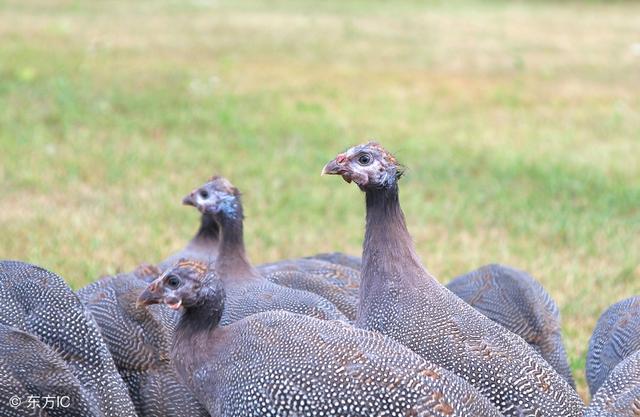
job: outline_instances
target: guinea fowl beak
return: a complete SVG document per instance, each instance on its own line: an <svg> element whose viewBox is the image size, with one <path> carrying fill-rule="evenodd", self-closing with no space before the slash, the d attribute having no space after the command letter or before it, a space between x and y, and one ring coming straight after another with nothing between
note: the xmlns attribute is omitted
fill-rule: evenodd
<svg viewBox="0 0 640 417"><path fill-rule="evenodd" d="M149 305L161 303L162 299L161 295L156 292L156 287L151 283L138 297L136 303L136 307L138 308Z"/></svg>
<svg viewBox="0 0 640 417"><path fill-rule="evenodd" d="M325 165L321 172L321 175L337 175L341 173L342 169L342 167L338 164L337 160L334 159Z"/></svg>
<svg viewBox="0 0 640 417"><path fill-rule="evenodd" d="M341 175L344 181L348 183L352 182L352 176L349 171L345 166L345 162L348 160L344 154L340 154L336 158L325 165L320 175Z"/></svg>
<svg viewBox="0 0 640 417"><path fill-rule="evenodd" d="M182 203L183 205L187 205L194 206L195 208L196 203L195 205L194 193L193 192L183 198Z"/></svg>

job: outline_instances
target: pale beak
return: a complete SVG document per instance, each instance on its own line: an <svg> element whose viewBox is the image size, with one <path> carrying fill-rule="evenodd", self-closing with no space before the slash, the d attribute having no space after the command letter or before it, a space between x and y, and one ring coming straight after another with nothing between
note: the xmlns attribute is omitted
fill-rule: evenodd
<svg viewBox="0 0 640 417"><path fill-rule="evenodd" d="M195 200L194 198L194 194L193 192L183 198L182 203L184 205L196 206Z"/></svg>
<svg viewBox="0 0 640 417"><path fill-rule="evenodd" d="M328 163L324 166L321 172L321 175L337 175L342 173L343 169L338 162L334 159Z"/></svg>

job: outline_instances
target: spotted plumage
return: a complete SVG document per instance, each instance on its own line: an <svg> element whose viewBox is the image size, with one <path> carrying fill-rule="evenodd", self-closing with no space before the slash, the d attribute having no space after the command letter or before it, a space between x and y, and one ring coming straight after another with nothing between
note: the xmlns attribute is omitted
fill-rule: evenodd
<svg viewBox="0 0 640 417"><path fill-rule="evenodd" d="M610 372L615 368L617 364L636 351L640 350L640 296L635 296L623 300L609 307L600 317L590 340L586 364L586 375L591 395L595 395L599 388L607 378Z"/></svg>
<svg viewBox="0 0 640 417"><path fill-rule="evenodd" d="M182 305L183 314L176 330L172 356L179 373L213 416L238 417L312 417L319 416L352 417L393 416L404 417L499 416L497 410L471 386L446 370L427 362L409 350L378 333L357 329L338 321L325 321L283 311L267 312L253 315L226 326L218 324L226 308L224 283L211 273L199 278L199 273L179 265L167 271L140 295L140 302L146 304L165 303Z"/></svg>
<svg viewBox="0 0 640 417"><path fill-rule="evenodd" d="M322 173L340 175L348 182L354 181L365 193L367 210L359 309L356 326L378 331L402 343L426 359L455 373L473 385L507 416L582 416L584 404L570 385L522 339L481 314L441 285L423 267L416 253L399 203L398 184L402 169L391 155L378 144L370 143L351 148L326 165Z"/></svg>
<svg viewBox="0 0 640 417"><path fill-rule="evenodd" d="M66 363L71 373L77 380L79 385L91 400L93 406L105 416L135 416L134 408L127 394L127 390L115 367L111 356L90 313L87 312L76 296L60 277L40 267L16 261L0 261L0 303L3 307L0 317L0 324L12 327L30 334L46 345Z"/></svg>
<svg viewBox="0 0 640 417"><path fill-rule="evenodd" d="M484 315L522 338L532 347L562 376L575 388L575 384L567 358L561 333L559 309L551 297L535 279L523 271L502 265L492 264L458 277L446 285L448 289Z"/></svg>
<svg viewBox="0 0 640 417"><path fill-rule="evenodd" d="M178 379L170 359L171 343L178 317L177 313L165 306L156 306L146 309L136 305L137 296L148 286L147 278L154 275L154 273L122 274L103 279L78 292L78 296L93 315L112 355L116 366L127 386L138 416L159 417L204 417L209 415L195 398L189 389ZM143 271L146 267L135 270Z"/></svg>
<svg viewBox="0 0 640 417"><path fill-rule="evenodd" d="M0 323L0 415L4 417L33 416L36 405L44 408L47 416L74 417L99 417L104 415L97 406L92 393L84 388L62 357L49 346L30 334Z"/></svg>
<svg viewBox="0 0 640 417"><path fill-rule="evenodd" d="M358 290L360 283L360 272L344 265L331 263L320 259L308 258L278 261L274 263L260 265L256 268L260 274L270 281L279 285L316 294L331 302L348 320L352 321L356 318Z"/></svg>
<svg viewBox="0 0 640 417"><path fill-rule="evenodd" d="M636 417L640 416L640 351L635 351L616 365L596 392L591 401L585 413L585 417Z"/></svg>

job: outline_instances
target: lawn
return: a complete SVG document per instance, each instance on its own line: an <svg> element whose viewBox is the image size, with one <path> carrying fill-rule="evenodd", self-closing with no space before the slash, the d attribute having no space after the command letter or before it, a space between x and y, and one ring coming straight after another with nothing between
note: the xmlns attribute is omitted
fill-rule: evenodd
<svg viewBox="0 0 640 417"><path fill-rule="evenodd" d="M197 212L179 204L183 196L214 173L224 174L245 193L246 239L251 258L257 263L336 249L356 254L361 250L364 214L363 197L353 185L319 175L323 164L350 145L375 137L407 166L401 198L410 229L425 264L442 282L489 262L506 263L528 271L541 281L561 307L565 339L582 396L586 396L583 369L588 340L598 315L611 303L640 291L640 3L455 1L399 2L367 1L130 1L0 0L0 257L31 261L59 273L76 289L104 274L133 269L141 261L154 262L181 247L197 227Z"/></svg>

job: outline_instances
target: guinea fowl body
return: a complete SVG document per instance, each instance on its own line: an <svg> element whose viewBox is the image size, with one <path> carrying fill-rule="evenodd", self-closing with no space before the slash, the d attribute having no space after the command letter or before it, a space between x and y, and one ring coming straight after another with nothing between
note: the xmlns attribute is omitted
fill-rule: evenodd
<svg viewBox="0 0 640 417"><path fill-rule="evenodd" d="M446 285L447 288L485 316L521 337L532 347L575 389L575 384L567 358L561 333L559 309L551 297L537 281L525 272L502 265L491 264L456 278Z"/></svg>
<svg viewBox="0 0 640 417"><path fill-rule="evenodd" d="M104 339L113 357L115 365L127 386L138 416L143 417L204 417L209 415L195 398L191 392L178 377L170 360L170 354L173 336L179 315L164 305L153 306L147 309L135 305L139 295L148 285L144 275L121 274L106 278L78 292L78 296L95 318Z"/></svg>
<svg viewBox="0 0 640 417"><path fill-rule="evenodd" d="M595 393L585 413L585 417L636 417L640 416L640 351L636 351L617 364L607 377L604 382Z"/></svg>
<svg viewBox="0 0 640 417"><path fill-rule="evenodd" d="M135 416L134 408L128 396L126 387L119 375L108 350L92 317L85 309L76 296L60 277L40 267L16 261L0 261L0 302L3 307L0 323L31 334L50 347L66 364L94 405L105 417L116 416Z"/></svg>
<svg viewBox="0 0 640 417"><path fill-rule="evenodd" d="M401 174L394 157L377 144L371 143L352 148L326 165L322 173L340 175L348 182L354 181L366 194L366 227L357 326L387 335L400 342L424 358L453 372L472 384L506 416L583 416L583 403L571 386L522 339L481 314L435 280L421 265L408 232L399 202L397 182Z"/></svg>
<svg viewBox="0 0 640 417"><path fill-rule="evenodd" d="M147 304L162 302L181 306L184 310L175 334L172 356L178 372L214 417L292 417L333 416L337 417L408 416L424 417L471 416L498 417L498 411L469 384L442 368L432 365L399 344L377 333L354 328L340 321L326 321L284 311L259 313L225 326L218 324L226 308L223 284L204 269L183 262L154 281L140 297L140 301Z"/></svg>
<svg viewBox="0 0 640 417"><path fill-rule="evenodd" d="M640 296L634 296L621 301L608 308L600 317L590 340L586 363L586 375L591 395L594 396L614 368L627 357L640 349Z"/></svg>

